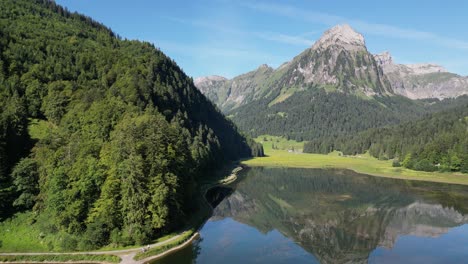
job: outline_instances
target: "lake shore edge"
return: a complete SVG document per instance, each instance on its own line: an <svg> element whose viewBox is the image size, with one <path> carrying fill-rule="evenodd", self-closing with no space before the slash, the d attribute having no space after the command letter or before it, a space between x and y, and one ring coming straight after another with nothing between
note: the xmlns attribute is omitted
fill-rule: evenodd
<svg viewBox="0 0 468 264"><path fill-rule="evenodd" d="M348 157L319 154L299 153L293 153L282 150L268 150L265 157L253 158L241 161L241 164L251 167L270 167L325 169L347 169L355 172L372 176L398 179L405 180L412 180L461 185L468 185L468 174L445 172L432 172L416 171L400 167L392 167L391 161L381 161L373 158L365 157Z"/></svg>
<svg viewBox="0 0 468 264"><path fill-rule="evenodd" d="M79 251L73 252L0 252L0 256L22 256L31 257L31 259L26 259L19 261L0 261L0 263L74 263L78 264L87 263L102 263L109 264L118 262L112 262L102 261L65 259L62 261L37 261L33 258L52 256L82 255L105 256L115 256L121 259L120 263L131 264L140 264L163 258L184 248L190 244L196 239L200 237L199 230L209 218L213 209L211 205L206 199L206 193L211 189L215 187L228 185L234 183L238 178L238 173L244 169L244 166L237 161L229 166L234 167L228 175L220 179L219 178L202 184L200 188L202 207L209 207L209 212L203 213L209 217L204 217L202 222L194 227L185 230L161 242L150 245L150 250L158 252L154 255L149 255L139 259L137 256L141 254L142 246L131 247L119 250L98 250L86 252ZM190 235L188 239L181 239L184 241L177 241L177 239L184 236L186 232L190 232ZM166 246L172 243L175 245L161 251L157 251L157 249ZM206 208L201 208L202 214ZM123 256L123 255L128 253L127 257Z"/></svg>

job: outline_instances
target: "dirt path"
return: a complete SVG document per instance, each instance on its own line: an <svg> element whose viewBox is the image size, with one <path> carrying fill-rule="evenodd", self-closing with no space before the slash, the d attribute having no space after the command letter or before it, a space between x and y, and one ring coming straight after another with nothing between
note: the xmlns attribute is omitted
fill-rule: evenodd
<svg viewBox="0 0 468 264"><path fill-rule="evenodd" d="M19 252L11 253L0 253L0 256L7 256L24 255L28 256L49 255L87 255L85 254L92 255L113 255L118 256L122 259L120 263L125 264L140 264L145 262L145 260L137 261L133 259L136 254L141 251L143 247L127 249L120 250L100 251L75 252L63 253L52 253L48 252L38 253L17 253ZM177 239L181 236L183 232L167 240L149 245L150 250L152 248L161 246L171 242ZM66 263L75 263L75 262L71 261ZM78 260L76 263L81 263Z"/></svg>
<svg viewBox="0 0 468 264"><path fill-rule="evenodd" d="M151 260L157 259L167 255L180 249L186 246L194 240L199 237L199 233L197 232L192 235L193 236L182 244L173 248L167 250L155 256L151 256L145 259L137 261L133 259L137 253L142 251L143 247L128 249L119 250L101 251L74 252L64 253L51 253L47 252L39 253L1 253L0 251L0 256L7 256L24 255L28 256L49 255L113 255L117 256L121 258L120 264L142 264ZM212 185L205 186L205 196L207 190L215 186L222 185L226 185L231 183L237 180L237 173L243 169L242 166L237 166L232 172L229 176ZM183 231L177 235L167 240L149 245L149 249L161 246L171 242L179 238L185 231ZM65 262L67 263L85 263L82 261L69 261ZM31 261L20 262L23 263L35 263L37 262ZM93 263L97 261L86 261L86 263ZM47 262L50 263L62 263L60 262ZM212 206L207 202L210 207Z"/></svg>

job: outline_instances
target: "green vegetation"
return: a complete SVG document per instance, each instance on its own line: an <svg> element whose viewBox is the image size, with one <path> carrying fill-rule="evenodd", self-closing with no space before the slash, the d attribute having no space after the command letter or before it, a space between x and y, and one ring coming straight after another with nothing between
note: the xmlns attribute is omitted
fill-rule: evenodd
<svg viewBox="0 0 468 264"><path fill-rule="evenodd" d="M264 147L265 149L269 149L286 150L294 152L302 152L304 144L304 142L300 142L286 138L278 136L265 135L261 135L256 138L255 137L255 141L261 143Z"/></svg>
<svg viewBox="0 0 468 264"><path fill-rule="evenodd" d="M0 262L26 262L30 261L39 262L63 262L80 261L80 262L87 261L96 262L103 263L101 262L110 263L118 263L122 260L119 257L110 255L102 255L80 254L66 255L39 255L35 256L29 255L2 256L0 256Z"/></svg>
<svg viewBox="0 0 468 264"><path fill-rule="evenodd" d="M31 139L36 140L40 140L46 138L48 133L52 130L57 127L57 126L52 123L45 120L35 119L30 119L28 129Z"/></svg>
<svg viewBox="0 0 468 264"><path fill-rule="evenodd" d="M87 250L111 245L117 247L146 243L179 229L191 221L190 216L199 211L197 199L199 184L209 172L233 160L263 153L261 146L243 136L194 86L192 81L175 63L152 44L143 42L124 40L104 26L88 17L69 12L51 0L6 0L0 3L0 192L1 249L29 251L54 251ZM4 230L14 230L25 236L15 238ZM12 223L21 223L15 230Z"/></svg>
<svg viewBox="0 0 468 264"><path fill-rule="evenodd" d="M313 140L305 144L303 152L316 153L327 153L331 150L338 150L348 155L354 155L368 151L372 156L381 160L394 159L395 167L401 166L420 171L440 171L444 172L457 171L468 173L468 119L468 103L459 107L443 112L430 115L418 121L403 123L398 126L373 129L354 135L344 136L327 140Z"/></svg>
<svg viewBox="0 0 468 264"><path fill-rule="evenodd" d="M258 157L241 162L247 166L278 167L305 168L339 168L348 169L365 174L393 178L439 182L468 185L468 175L460 173L446 172L424 172L398 167L392 167L392 160L379 160L367 154L352 156L340 156L338 152L335 152L330 155L299 153L293 153L283 150L277 150L265 145L265 151L266 157Z"/></svg>
<svg viewBox="0 0 468 264"><path fill-rule="evenodd" d="M188 240L194 235L194 231L190 230L183 233L180 237L175 240L161 246L155 247L143 253L139 253L133 258L136 260L140 260L153 256L157 255L165 251L180 245L187 241Z"/></svg>
<svg viewBox="0 0 468 264"><path fill-rule="evenodd" d="M286 137L299 141L308 140L324 141L328 144L333 144L335 137L353 135L368 129L398 124L402 122L416 120L423 117L426 113L436 112L468 103L468 96L441 101L415 101L399 96L365 97L365 100L360 97L358 92L350 94L337 91L329 92L319 87L312 86L305 88L301 91L297 91L280 102L273 101L282 93L278 90L272 90L270 95L248 103L226 112L238 126L253 137L258 137L265 134Z"/></svg>
<svg viewBox="0 0 468 264"><path fill-rule="evenodd" d="M59 243L60 236L61 234L56 233L52 235L48 233L43 232L41 227L34 223L34 218L33 213L29 212L27 213L20 213L0 223L0 241L2 241L0 248L1 252L44 252L53 250L53 245ZM41 219L45 221L47 219Z"/></svg>

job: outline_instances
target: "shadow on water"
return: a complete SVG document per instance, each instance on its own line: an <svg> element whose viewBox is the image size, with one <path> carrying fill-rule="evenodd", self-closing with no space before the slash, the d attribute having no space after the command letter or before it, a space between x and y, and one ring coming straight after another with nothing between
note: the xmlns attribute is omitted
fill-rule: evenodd
<svg viewBox="0 0 468 264"><path fill-rule="evenodd" d="M148 264L176 264L174 263L181 264L193 264L197 263L197 258L201 251L201 246L200 246L203 241L203 238L200 238L196 240L190 245L179 250L176 254L172 254L164 258L153 261Z"/></svg>
<svg viewBox="0 0 468 264"><path fill-rule="evenodd" d="M234 192L234 190L233 189L228 187L216 186L217 187L210 188L206 193L205 197L208 202L212 207L212 208L216 208L223 200Z"/></svg>

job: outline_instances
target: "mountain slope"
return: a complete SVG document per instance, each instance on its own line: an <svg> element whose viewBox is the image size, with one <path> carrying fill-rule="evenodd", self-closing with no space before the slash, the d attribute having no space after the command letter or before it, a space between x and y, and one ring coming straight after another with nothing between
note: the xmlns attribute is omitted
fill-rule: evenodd
<svg viewBox="0 0 468 264"><path fill-rule="evenodd" d="M367 50L363 36L355 31L348 25L338 25L326 31L318 41L310 48L306 50L291 61L280 67L286 70L286 75L282 77L280 82L283 87L297 86L299 87L310 84L315 84L349 94L359 94L367 96L391 94L392 91L390 85L376 63L373 56Z"/></svg>
<svg viewBox="0 0 468 264"><path fill-rule="evenodd" d="M322 37L312 46L290 61L284 64L275 70L265 65L261 66L257 69L229 80L214 82L213 80L220 77L203 77L196 80L196 86L225 112L254 101L269 97L271 104L283 101L297 91L303 91L312 86L324 88L328 91L334 91L366 97L388 95L392 93L390 84L377 64L373 55L368 52L362 35L356 32L349 25L339 25L323 33Z"/></svg>
<svg viewBox="0 0 468 264"><path fill-rule="evenodd" d="M368 151L372 156L383 159L391 159L395 158L401 162L403 166L411 169L432 171L436 170L447 171L457 171L468 172L468 103L465 102L459 106L450 110L433 114L415 122L402 123L397 126L373 129L349 136L340 137L327 140L314 140L304 145L304 152L327 153L334 150L344 151L342 153L353 155Z"/></svg>
<svg viewBox="0 0 468 264"><path fill-rule="evenodd" d="M104 26L87 17L69 12L51 1L6 0L0 2L0 193L1 201L0 220L9 217L13 212L34 210L31 221L36 223L48 237L58 234L62 237L54 242L49 249L75 250L101 246L111 243L123 245L144 243L183 224L197 207L192 201L196 185L206 172L229 161L261 152L261 148L242 136L232 122L228 121L195 87L190 78L169 58L149 43L123 40ZM28 124L32 137L28 135Z"/></svg>
<svg viewBox="0 0 468 264"><path fill-rule="evenodd" d="M395 93L413 99L435 98L442 99L455 97L468 94L468 78L457 75L449 72L441 66L433 64L412 64L408 65L398 64L394 64L392 57L387 51L381 54L375 55L375 59L382 68L385 74L388 78Z"/></svg>
<svg viewBox="0 0 468 264"><path fill-rule="evenodd" d="M266 65L262 65L255 70L236 77L230 80L228 80L222 77L217 76L201 77L194 80L196 87L212 101L225 111L238 107L259 98L263 95L262 92L269 88L268 84L268 80L271 76L273 72L272 68Z"/></svg>
<svg viewBox="0 0 468 264"><path fill-rule="evenodd" d="M232 79L223 81L219 87L210 86L209 92L215 103L243 130L254 136L265 134L290 137L297 140L317 140L360 132L372 128L392 125L422 117L425 113L438 111L450 107L451 99L441 103L437 100L414 101L404 97L412 92L404 86L398 86L398 81L404 73L408 80L418 78L427 82L434 78L433 83L443 83L443 74L440 67L429 65L394 65L391 57L384 54L375 56L369 53L366 47L364 37L347 25L339 25L326 31L314 45L275 70L265 67L256 70ZM462 95L467 89L454 86L451 98ZM207 91L203 82L196 82L201 91ZM452 79L442 85L451 85L453 77L448 77ZM433 92L430 97L436 94L443 94L443 92ZM429 91L431 88L420 88ZM462 98L458 101L463 101L468 99Z"/></svg>

